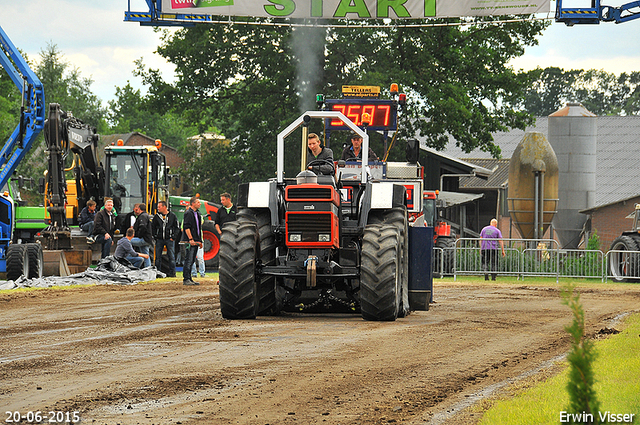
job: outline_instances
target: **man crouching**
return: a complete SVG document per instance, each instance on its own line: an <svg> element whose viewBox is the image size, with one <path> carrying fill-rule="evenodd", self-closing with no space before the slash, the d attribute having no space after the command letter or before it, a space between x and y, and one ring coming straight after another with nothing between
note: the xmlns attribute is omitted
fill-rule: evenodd
<svg viewBox="0 0 640 425"><path fill-rule="evenodd" d="M140 269L143 264L144 260L149 258L149 254L140 253L136 252L133 248L131 241L134 236L134 229L130 227L126 231L125 237L120 239L117 244L114 256L119 262L125 259L138 269Z"/></svg>

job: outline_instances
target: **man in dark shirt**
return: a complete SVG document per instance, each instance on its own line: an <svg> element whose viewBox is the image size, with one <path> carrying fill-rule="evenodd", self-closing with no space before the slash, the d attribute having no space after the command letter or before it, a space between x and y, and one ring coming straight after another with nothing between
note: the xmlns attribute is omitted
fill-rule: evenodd
<svg viewBox="0 0 640 425"><path fill-rule="evenodd" d="M231 195L226 192L220 195L220 199L222 206L218 210L214 217L216 230L220 236L221 234L223 225L228 222L235 221L236 219L237 210L236 206L232 204L231 199Z"/></svg>
<svg viewBox="0 0 640 425"><path fill-rule="evenodd" d="M140 269L142 265L145 258L148 259L149 255L148 254L138 253L134 250L131 244L131 239L133 239L134 234L134 230L131 228L127 229L125 237L120 239L117 244L115 252L114 257L120 261L124 259L128 260L134 267Z"/></svg>
<svg viewBox="0 0 640 425"><path fill-rule="evenodd" d="M363 138L356 133L352 133L350 141L352 145L345 148L342 153L341 159L347 161L362 161L362 150L361 152ZM368 157L369 161L377 161L378 157L373 150L369 146L369 152Z"/></svg>
<svg viewBox="0 0 640 425"><path fill-rule="evenodd" d="M133 227L135 235L131 242L132 245L138 248L140 252L147 255L144 261L144 267L149 267L151 264L149 254L150 248L153 244L153 240L152 233L150 216L146 212L146 208L145 204L139 203L134 206L134 214L137 216Z"/></svg>
<svg viewBox="0 0 640 425"><path fill-rule="evenodd" d="M95 218L93 234L95 237L95 241L102 244L102 248L101 259L109 256L111 247L113 243L113 238L116 227L116 220L115 215L113 212L113 200L110 198L104 198L104 208L97 213Z"/></svg>
<svg viewBox="0 0 640 425"><path fill-rule="evenodd" d="M188 243L183 268L183 285L198 285L200 284L192 280L191 270L196 258L198 248L203 246L202 240L201 217L199 210L201 203L197 197L190 198L190 206L185 211L183 225L183 235L182 242Z"/></svg>
<svg viewBox="0 0 640 425"><path fill-rule="evenodd" d="M318 135L314 133L310 133L308 137L307 166L308 169L318 175L322 174L325 175L332 175L335 171L333 153L331 149L323 146L320 142Z"/></svg>
<svg viewBox="0 0 640 425"><path fill-rule="evenodd" d="M96 213L96 202L90 198L80 213L78 219L78 223L81 229L86 232L89 236L87 238L88 243L93 243L94 241L92 234L93 233L95 217Z"/></svg>
<svg viewBox="0 0 640 425"><path fill-rule="evenodd" d="M153 236L155 240L155 265L158 270L161 270L162 258L162 253L165 246L166 246L169 263L168 277L176 277L175 246L174 242L179 232L179 227L176 215L168 209L166 201L159 201L157 206L158 212L152 219L152 226Z"/></svg>

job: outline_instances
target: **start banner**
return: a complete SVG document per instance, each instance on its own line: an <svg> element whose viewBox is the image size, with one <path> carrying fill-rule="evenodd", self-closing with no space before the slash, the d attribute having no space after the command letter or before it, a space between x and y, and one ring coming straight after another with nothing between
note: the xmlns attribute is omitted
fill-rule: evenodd
<svg viewBox="0 0 640 425"><path fill-rule="evenodd" d="M168 13L254 17L279 18L358 19L414 19L529 14L550 12L550 0L162 0L162 13Z"/></svg>

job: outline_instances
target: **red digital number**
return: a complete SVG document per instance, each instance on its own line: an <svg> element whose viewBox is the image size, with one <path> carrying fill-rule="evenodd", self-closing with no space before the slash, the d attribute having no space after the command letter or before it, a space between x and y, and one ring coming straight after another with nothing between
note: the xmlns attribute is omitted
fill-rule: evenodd
<svg viewBox="0 0 640 425"><path fill-rule="evenodd" d="M382 110L384 111L383 120L383 126L388 126L389 124L390 119L391 107L390 105L379 105L378 110Z"/></svg>
<svg viewBox="0 0 640 425"><path fill-rule="evenodd" d="M336 111L340 112L344 115L346 115L347 104L335 104L333 105L332 106L334 111ZM331 126L339 127L344 125L344 124L341 120L337 119L333 119L330 123L330 127Z"/></svg>
<svg viewBox="0 0 640 425"><path fill-rule="evenodd" d="M347 109L347 113L346 116L354 122L354 124L358 126L361 125L361 105L356 104L354 105L349 105Z"/></svg>

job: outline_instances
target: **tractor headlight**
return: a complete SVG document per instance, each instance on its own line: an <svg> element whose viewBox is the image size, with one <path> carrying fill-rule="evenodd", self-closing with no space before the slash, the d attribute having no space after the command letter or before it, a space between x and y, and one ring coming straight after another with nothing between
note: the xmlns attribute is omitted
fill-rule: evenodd
<svg viewBox="0 0 640 425"><path fill-rule="evenodd" d="M318 237L318 241L321 242L330 242L331 240L331 235L329 234L319 234Z"/></svg>
<svg viewBox="0 0 640 425"><path fill-rule="evenodd" d="M301 234L290 234L289 237L289 241L292 242L301 242L302 237Z"/></svg>

